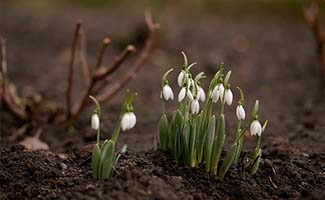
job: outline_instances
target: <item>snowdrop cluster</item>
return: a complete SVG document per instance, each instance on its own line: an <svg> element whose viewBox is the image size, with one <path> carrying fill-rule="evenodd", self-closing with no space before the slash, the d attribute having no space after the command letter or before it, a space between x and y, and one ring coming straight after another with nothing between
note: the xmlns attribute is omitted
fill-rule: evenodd
<svg viewBox="0 0 325 200"><path fill-rule="evenodd" d="M111 139L106 139L102 144L100 141L100 120L101 110L99 102L94 97L90 96L96 106L91 117L91 128L97 131L97 141L92 152L92 162L91 162L93 173L94 178L101 180L107 179L113 176L116 164L120 155L121 154L115 154L115 146L121 129L124 131L128 130L134 127L136 123L136 117L133 111L133 107L132 105L135 95L132 95L127 91L121 114L120 121L114 131L113 135Z"/></svg>
<svg viewBox="0 0 325 200"><path fill-rule="evenodd" d="M174 69L168 70L162 77L162 87L161 94L163 113L159 122L158 133L158 142L161 149L166 151L170 150L174 158L177 162L183 162L189 166L196 167L203 163L207 172L213 175L218 175L221 179L226 174L230 166L238 162L243 147L244 137L245 133L249 131L251 136L258 136L258 142L252 159L251 174L255 173L258 167L261 156L260 141L267 124L267 120L262 127L258 119L257 115L259 104L257 99L250 120L245 123L246 114L244 106L244 95L242 90L237 86L240 96L236 107L236 111L235 115L238 120L238 125L235 133L236 137L234 142L221 165L219 164L224 142L226 138L225 129L225 105L230 106L232 105L234 98L230 83L231 71L224 74L224 63L220 65L219 69L211 81L206 93L202 86L202 81L205 77L203 72L199 73L194 79L190 70L196 63L189 64L186 55L182 52L184 60L182 68L177 77L177 83L179 90L177 98L179 105L178 109L174 111L171 120L168 120L165 106L167 102L174 99L174 93L167 77ZM213 114L214 107L219 107L220 111L217 116Z"/></svg>

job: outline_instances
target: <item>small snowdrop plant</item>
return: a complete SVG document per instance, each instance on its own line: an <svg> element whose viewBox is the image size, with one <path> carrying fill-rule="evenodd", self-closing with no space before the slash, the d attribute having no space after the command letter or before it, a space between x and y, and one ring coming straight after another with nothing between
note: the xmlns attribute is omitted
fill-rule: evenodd
<svg viewBox="0 0 325 200"><path fill-rule="evenodd" d="M100 137L100 122L101 110L100 106L98 102L94 97L90 96L94 103L95 103L96 107L93 112L91 119L91 126L97 133L97 141L92 152L92 159L91 164L94 178L101 180L107 179L113 176L113 175L116 170L116 165L121 154L115 152L115 147L120 131L124 131L128 130L132 128L136 125L136 117L134 113L132 104L136 95L132 95L127 91L125 96L125 100L122 109L119 120L119 122L114 130L113 135L111 139L107 139L101 144Z"/></svg>
<svg viewBox="0 0 325 200"><path fill-rule="evenodd" d="M184 63L177 79L177 83L180 89L178 96L179 107L173 113L172 118L168 121L166 110L166 105L167 101L173 100L174 94L167 77L174 69L168 70L162 77L162 90L160 95L162 103L162 116L159 122L158 129L158 144L160 148L165 151L170 151L172 155L177 162L182 162L192 167L197 167L201 164L204 164L205 169L210 175L218 175L222 180L231 165L238 163L244 142L244 133L249 131L252 136L258 136L258 142L252 159L250 175L256 173L261 159L261 138L267 125L267 120L262 127L257 116L259 104L257 99L250 118L245 123L246 115L244 107L244 92L237 86L240 96L236 108L236 116L238 120L238 125L235 131L235 141L221 162L221 155L226 137L225 122L225 106L232 106L234 98L230 83L231 71L224 74L224 64L222 63L219 69L211 81L206 94L201 85L201 81L205 77L203 72L199 73L194 79L190 70L196 63L189 64L186 55L182 52ZM215 107L219 108L217 116L214 113ZM226 132L231 135L231 130Z"/></svg>

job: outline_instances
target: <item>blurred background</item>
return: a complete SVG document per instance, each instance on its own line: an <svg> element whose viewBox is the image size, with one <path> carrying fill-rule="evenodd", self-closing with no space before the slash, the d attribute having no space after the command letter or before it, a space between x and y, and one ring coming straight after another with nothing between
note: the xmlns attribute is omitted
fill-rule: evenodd
<svg viewBox="0 0 325 200"><path fill-rule="evenodd" d="M204 70L207 76L203 86L207 86L217 69L219 63L224 62L227 70L233 70L232 84L235 97L234 106L240 96L235 89L238 84L245 92L248 111L252 108L255 99L260 99L261 112L260 117L262 121L266 119L270 122L266 137L266 145L282 142L290 144L300 149L325 150L320 143L324 141L324 136L320 137L317 133L324 131L324 122L315 123L315 113L306 115L310 108L312 96L317 93L316 86L317 61L313 35L305 23L301 9L308 4L309 0L251 0L247 1L235 0L139 0L135 1L127 0L16 0L6 1L0 0L0 34L7 38L8 48L8 74L22 93L32 87L46 98L64 104L64 94L68 69L69 51L76 22L81 19L86 33L88 58L90 66L95 65L96 54L104 37L108 36L113 40L104 58L104 63L110 64L115 55L122 51L127 44L133 44L140 50L148 33L144 21L144 10L150 9L157 22L161 25L158 47L137 76L127 87L139 93L135 106L139 119L137 127L134 131L121 135L122 143L128 143L132 150L147 150L152 148L157 126L161 111L159 99L161 75L171 67L178 69L169 77L176 95L179 90L175 81L182 64L181 50L185 51L191 62L199 62L193 69L194 74ZM105 113L104 135L109 135L123 98L123 91L105 106ZM236 127L234 107L229 109L229 127ZM55 138L44 138L53 149L62 150ZM85 111L84 122L80 127L87 127L89 117ZM127 71L129 61L119 71L116 76ZM176 102L169 104L168 109L175 108ZM230 131L229 144L234 134ZM77 89L82 84L76 84ZM82 81L79 75L78 82ZM307 141L310 145L304 146Z"/></svg>

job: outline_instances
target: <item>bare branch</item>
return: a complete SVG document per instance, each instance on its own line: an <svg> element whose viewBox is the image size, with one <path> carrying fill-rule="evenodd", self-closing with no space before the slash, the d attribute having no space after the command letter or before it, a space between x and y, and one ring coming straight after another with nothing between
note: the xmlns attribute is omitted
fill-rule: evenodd
<svg viewBox="0 0 325 200"><path fill-rule="evenodd" d="M310 6L304 9L304 15L306 23L309 25L313 32L317 47L317 53L320 61L322 73L322 86L325 86L325 36L325 32L322 26L322 17L323 13L322 6L322 0L314 0L310 5Z"/></svg>
<svg viewBox="0 0 325 200"><path fill-rule="evenodd" d="M68 82L66 98L67 102L67 114L68 118L70 117L71 113L71 100L73 83L74 67L75 56L77 43L82 22L80 21L79 20L76 26L76 27L72 44L71 49L70 56L69 69Z"/></svg>
<svg viewBox="0 0 325 200"><path fill-rule="evenodd" d="M23 120L27 119L27 114L25 110L25 109L19 107L15 102L12 96L11 90L7 89L7 84L9 84L7 78L7 67L6 48L6 41L5 39L1 37L0 39L1 51L1 74L2 78L0 80L1 87L0 90L0 97L2 97L5 104L12 112L14 114L18 117Z"/></svg>
<svg viewBox="0 0 325 200"><path fill-rule="evenodd" d="M160 27L160 25L154 21L150 12L146 12L145 19L147 25L149 30L149 36L146 41L144 47L141 52L139 56L134 63L131 68L130 71L123 76L107 91L102 95L101 95L97 98L100 102L104 102L110 99L116 94L117 94L119 90L125 86L128 81L135 77L137 72L140 70L143 65L143 64L147 59L152 51L153 51L157 37L158 31Z"/></svg>
<svg viewBox="0 0 325 200"><path fill-rule="evenodd" d="M111 73L117 69L128 56L131 52L133 52L135 48L131 45L129 45L112 65L109 69L105 68L101 68L97 69L92 78L89 86L84 94L80 104L79 106L73 114L73 116L79 115L82 111L86 105L89 98L87 97L92 94L93 90L93 89L98 82L102 80L106 77Z"/></svg>
<svg viewBox="0 0 325 200"><path fill-rule="evenodd" d="M1 60L0 77L0 81L2 80L4 82L6 78L7 70L7 66L6 49L6 39L0 36L1 50Z"/></svg>
<svg viewBox="0 0 325 200"><path fill-rule="evenodd" d="M85 31L81 28L79 33L80 41L80 60L82 67L83 77L85 85L85 87L88 87L90 83L89 64L88 66L87 55L87 51L86 38Z"/></svg>
<svg viewBox="0 0 325 200"><path fill-rule="evenodd" d="M105 70L100 70L96 71L95 75L94 76L96 80L100 80L116 71L120 65L124 62L131 53L136 51L135 47L132 45L128 45L125 49L121 54L121 55L117 57L117 58L114 62L110 68L105 68Z"/></svg>

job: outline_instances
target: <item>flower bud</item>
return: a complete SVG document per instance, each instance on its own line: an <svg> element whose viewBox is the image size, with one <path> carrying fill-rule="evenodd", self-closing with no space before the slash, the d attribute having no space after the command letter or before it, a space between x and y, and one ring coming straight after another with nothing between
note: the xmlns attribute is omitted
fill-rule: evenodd
<svg viewBox="0 0 325 200"><path fill-rule="evenodd" d="M238 105L236 109L236 115L238 120L244 120L245 118L245 111L242 105Z"/></svg>
<svg viewBox="0 0 325 200"><path fill-rule="evenodd" d="M94 113L91 118L91 125L92 129L97 130L99 129L100 120L99 119L98 114Z"/></svg>
<svg viewBox="0 0 325 200"><path fill-rule="evenodd" d="M228 103L226 104L230 106L232 103L233 99L233 95L230 89L227 89L225 93L225 102Z"/></svg>
<svg viewBox="0 0 325 200"><path fill-rule="evenodd" d="M198 114L199 113L199 109L200 109L199 107L199 103L197 99L194 99L191 103L191 108L192 114Z"/></svg>
<svg viewBox="0 0 325 200"><path fill-rule="evenodd" d="M260 122L257 120L255 120L251 123L250 128L250 133L252 136L256 135L261 136L262 132L262 128Z"/></svg>
<svg viewBox="0 0 325 200"><path fill-rule="evenodd" d="M169 99L173 100L174 99L174 95L172 90L170 86L169 85L165 85L163 88L162 94L165 100L168 101Z"/></svg>

